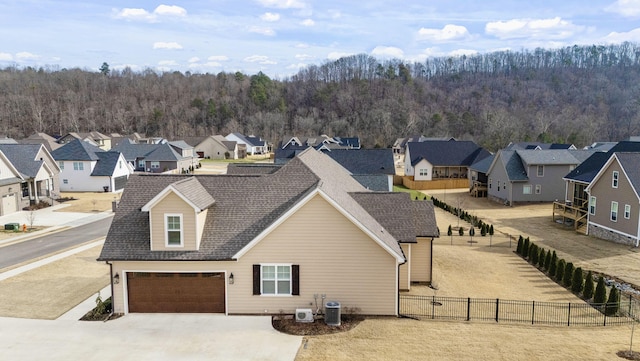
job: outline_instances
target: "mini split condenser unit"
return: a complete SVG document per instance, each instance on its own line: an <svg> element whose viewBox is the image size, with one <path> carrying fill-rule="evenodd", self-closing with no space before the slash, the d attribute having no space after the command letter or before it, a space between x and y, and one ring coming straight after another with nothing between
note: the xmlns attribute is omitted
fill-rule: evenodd
<svg viewBox="0 0 640 361"><path fill-rule="evenodd" d="M311 309L296 309L295 316L296 322L313 322L314 318L313 313Z"/></svg>

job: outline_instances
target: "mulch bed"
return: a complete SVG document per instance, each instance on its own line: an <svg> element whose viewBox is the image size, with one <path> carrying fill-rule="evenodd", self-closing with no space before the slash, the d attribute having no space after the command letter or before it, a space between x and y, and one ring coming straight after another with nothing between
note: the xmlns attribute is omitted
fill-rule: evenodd
<svg viewBox="0 0 640 361"><path fill-rule="evenodd" d="M314 322L296 322L292 315L286 315L284 316L276 316L272 317L272 324L273 328L281 332L293 335L305 336L308 335L320 335L338 333L350 330L357 326L364 318L363 316L353 315L342 315L341 320L341 324L338 326L331 326L326 324L321 316L317 317Z"/></svg>
<svg viewBox="0 0 640 361"><path fill-rule="evenodd" d="M615 354L620 357L629 360L640 360L640 352L627 350L625 351L619 351Z"/></svg>

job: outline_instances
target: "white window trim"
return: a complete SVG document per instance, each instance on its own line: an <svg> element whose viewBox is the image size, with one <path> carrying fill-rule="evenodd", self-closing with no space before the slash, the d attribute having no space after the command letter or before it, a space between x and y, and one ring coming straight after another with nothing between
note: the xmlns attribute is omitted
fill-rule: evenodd
<svg viewBox="0 0 640 361"><path fill-rule="evenodd" d="M164 225L165 247L169 248L173 247L178 248L184 247L184 235L183 218L183 214L169 213L165 213L164 216ZM173 244L169 244L169 239L168 218L171 217L179 217L180 223L180 245Z"/></svg>
<svg viewBox="0 0 640 361"><path fill-rule="evenodd" d="M617 222L618 218L619 218L618 213L618 202L614 201L612 201L611 204L610 216L610 220L613 222ZM615 207L615 219L613 219L614 209Z"/></svg>
<svg viewBox="0 0 640 361"><path fill-rule="evenodd" d="M540 184L536 184L535 187L535 194L541 194L541 186Z"/></svg>
<svg viewBox="0 0 640 361"><path fill-rule="evenodd" d="M617 171L613 171L612 176L612 188L618 188L619 180L619 172Z"/></svg>
<svg viewBox="0 0 640 361"><path fill-rule="evenodd" d="M160 162L156 161L151 161L150 164L150 168L153 169L159 169L160 167Z"/></svg>
<svg viewBox="0 0 640 361"><path fill-rule="evenodd" d="M419 175L422 176L428 176L428 169L421 168L420 170L419 168Z"/></svg>
<svg viewBox="0 0 640 361"><path fill-rule="evenodd" d="M624 218L626 219L630 219L631 213L631 206L629 204L625 204L624 213Z"/></svg>
<svg viewBox="0 0 640 361"><path fill-rule="evenodd" d="M523 188L523 194L528 194L528 195L532 194L532 189L531 185L524 185Z"/></svg>
<svg viewBox="0 0 640 361"><path fill-rule="evenodd" d="M82 162L73 162L73 165L74 171L83 171L84 169L84 163Z"/></svg>
<svg viewBox="0 0 640 361"><path fill-rule="evenodd" d="M544 165L537 165L537 169L536 171L537 177L544 177ZM542 172L539 171L542 170Z"/></svg>
<svg viewBox="0 0 640 361"><path fill-rule="evenodd" d="M589 214L591 215L595 215L596 211L597 198L595 196L591 196L590 198L589 209Z"/></svg>
<svg viewBox="0 0 640 361"><path fill-rule="evenodd" d="M260 264L260 295L270 297L287 297L292 296L293 281L292 278L292 264L278 263L267 263L263 264ZM278 276L277 267L280 266L284 266L289 267L289 293L286 294L282 293L278 293ZM263 267L270 266L275 267L275 280L274 278L275 286L275 293L265 293L264 288Z"/></svg>
<svg viewBox="0 0 640 361"><path fill-rule="evenodd" d="M58 165L60 169L60 170L64 170L64 161L60 161L59 160Z"/></svg>

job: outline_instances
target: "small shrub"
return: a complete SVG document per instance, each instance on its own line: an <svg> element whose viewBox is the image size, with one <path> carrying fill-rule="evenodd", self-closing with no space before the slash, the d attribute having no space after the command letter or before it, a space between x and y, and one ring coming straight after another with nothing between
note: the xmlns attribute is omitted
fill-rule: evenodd
<svg viewBox="0 0 640 361"><path fill-rule="evenodd" d="M516 250L517 254L521 255L523 254L522 250L524 241L523 237L520 235L518 239L517 248Z"/></svg>
<svg viewBox="0 0 640 361"><path fill-rule="evenodd" d="M555 276L557 272L557 260L552 259L550 263L550 265L548 273L550 278L555 279Z"/></svg>
<svg viewBox="0 0 640 361"><path fill-rule="evenodd" d="M548 271L550 266L552 257L551 254L551 250L547 251L544 262L544 268L547 272Z"/></svg>
<svg viewBox="0 0 640 361"><path fill-rule="evenodd" d="M566 268L566 262L564 259L560 259L557 264L557 267L555 275L555 280L558 282L562 282Z"/></svg>
<svg viewBox="0 0 640 361"><path fill-rule="evenodd" d="M609 293L609 297L608 297L605 309L605 314L609 316L613 316L614 315L618 312L619 306L619 292L617 288L616 287L612 287Z"/></svg>
<svg viewBox="0 0 640 361"><path fill-rule="evenodd" d="M449 236L452 236L452 227L450 224L447 231L447 235Z"/></svg>
<svg viewBox="0 0 640 361"><path fill-rule="evenodd" d="M540 251L538 258L538 266L539 268L543 268L544 267L545 259L547 252L543 247Z"/></svg>
<svg viewBox="0 0 640 361"><path fill-rule="evenodd" d="M525 238L524 240L522 252L522 256L525 258L529 257L528 256L529 248L530 248L530 244L529 237Z"/></svg>
<svg viewBox="0 0 640 361"><path fill-rule="evenodd" d="M481 236L484 237L487 235L487 226L486 224L482 224L481 231Z"/></svg>
<svg viewBox="0 0 640 361"><path fill-rule="evenodd" d="M529 254L529 262L534 265L538 264L537 263L537 258L539 254L538 247L536 244L532 243L531 242L530 246L528 254Z"/></svg>
<svg viewBox="0 0 640 361"><path fill-rule="evenodd" d="M598 304L605 304L607 295L606 291L606 287L603 276L600 276L596 287L595 292L593 299L593 303Z"/></svg>
<svg viewBox="0 0 640 361"><path fill-rule="evenodd" d="M563 285L567 288L571 286L572 278L573 280L574 267L573 263L570 262L566 264L563 279Z"/></svg>
<svg viewBox="0 0 640 361"><path fill-rule="evenodd" d="M489 235L492 236L494 235L494 230L493 225L490 225L489 230Z"/></svg>
<svg viewBox="0 0 640 361"><path fill-rule="evenodd" d="M459 227L458 234L459 232L459 236L463 236L464 234L464 229L463 227Z"/></svg>
<svg viewBox="0 0 640 361"><path fill-rule="evenodd" d="M589 300L593 297L594 289L594 283L592 273L593 272L589 271L586 277L584 282L583 293L583 297L585 300Z"/></svg>
<svg viewBox="0 0 640 361"><path fill-rule="evenodd" d="M471 227L469 231L469 234L472 238L475 234L475 230L474 227Z"/></svg>
<svg viewBox="0 0 640 361"><path fill-rule="evenodd" d="M572 281L571 282L571 289L575 294L579 294L582 291L584 282L583 281L583 271L581 267L578 267L574 272Z"/></svg>

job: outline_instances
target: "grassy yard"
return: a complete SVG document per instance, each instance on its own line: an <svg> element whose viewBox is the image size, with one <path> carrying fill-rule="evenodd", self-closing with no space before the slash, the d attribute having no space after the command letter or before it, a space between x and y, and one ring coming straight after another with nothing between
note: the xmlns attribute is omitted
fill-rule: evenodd
<svg viewBox="0 0 640 361"><path fill-rule="evenodd" d="M405 187L404 186L394 185L393 187L393 191L396 192L405 192L410 194L412 200L413 199L419 199L421 200L425 198L425 194L420 192L421 191L412 190ZM429 198L431 197L426 197Z"/></svg>

